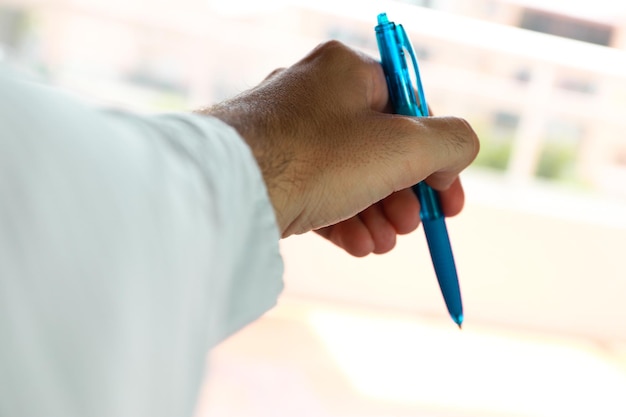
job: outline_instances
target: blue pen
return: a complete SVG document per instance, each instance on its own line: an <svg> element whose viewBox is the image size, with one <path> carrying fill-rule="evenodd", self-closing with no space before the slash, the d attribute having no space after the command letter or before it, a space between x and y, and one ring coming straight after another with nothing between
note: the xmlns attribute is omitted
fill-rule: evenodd
<svg viewBox="0 0 626 417"><path fill-rule="evenodd" d="M421 82L416 56L407 35L402 26L389 21L385 13L380 13L378 17L378 24L375 29L381 58L381 62L387 81L391 102L396 113L402 115L424 117L430 116ZM464 316L458 278L452 251L444 217L437 192L423 181L412 187L419 200L421 205L420 215L438 282L448 310L455 323L461 328ZM408 53L413 66L417 93L417 98L407 63L406 53Z"/></svg>

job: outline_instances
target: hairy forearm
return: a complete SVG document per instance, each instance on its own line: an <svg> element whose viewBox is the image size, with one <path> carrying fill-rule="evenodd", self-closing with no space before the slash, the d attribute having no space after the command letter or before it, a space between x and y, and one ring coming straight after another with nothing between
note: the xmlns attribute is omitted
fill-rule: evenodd
<svg viewBox="0 0 626 417"><path fill-rule="evenodd" d="M296 157L293 148L281 142L289 140L286 126L290 124L289 115L283 103L277 103L270 93L264 90L262 85L242 95L208 108L199 109L198 113L219 119L234 128L244 140L250 148L262 174L271 201L273 206L280 232L284 233L288 226L288 218L289 214L287 208L291 193L300 188L300 182L293 169Z"/></svg>

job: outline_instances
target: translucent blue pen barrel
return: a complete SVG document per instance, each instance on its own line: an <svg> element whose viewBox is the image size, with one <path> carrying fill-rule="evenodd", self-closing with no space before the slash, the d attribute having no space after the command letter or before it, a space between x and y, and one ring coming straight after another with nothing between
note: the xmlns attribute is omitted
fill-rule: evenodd
<svg viewBox="0 0 626 417"><path fill-rule="evenodd" d="M415 55L409 40L401 25L396 25L388 20L386 14L382 13L378 17L378 24L375 29L383 68L387 83L391 102L396 113L408 116L424 117L429 115L428 108L423 92ZM421 206L420 214L436 275L448 310L453 320L460 326L463 321L463 310L457 274L444 216L437 192L423 181L411 188L419 199ZM407 52L413 65L416 77L417 89L416 95L407 64Z"/></svg>
<svg viewBox="0 0 626 417"><path fill-rule="evenodd" d="M437 192L423 181L412 187L421 204L420 216L425 233L437 279L445 301L447 309L455 322L460 325L463 320L463 310L462 301L456 268L444 216L442 211Z"/></svg>
<svg viewBox="0 0 626 417"><path fill-rule="evenodd" d="M385 74L390 96L390 100L393 105L395 113L410 116L424 116L416 104L416 98L412 83L407 83L406 80L410 80L410 76L406 62L403 48L395 47L402 44L400 39L399 39L395 24L387 20L386 14L382 14L378 16L378 25L375 29L381 58L381 62Z"/></svg>

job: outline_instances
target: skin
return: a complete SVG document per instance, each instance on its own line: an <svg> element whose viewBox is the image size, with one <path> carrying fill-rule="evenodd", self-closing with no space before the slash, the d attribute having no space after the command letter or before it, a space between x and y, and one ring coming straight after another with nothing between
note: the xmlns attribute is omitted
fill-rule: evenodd
<svg viewBox="0 0 626 417"><path fill-rule="evenodd" d="M335 41L330 41L319 46L292 67L275 71L259 85L237 97L200 112L218 118L234 127L249 145L262 172L282 236L304 233L313 230L355 256L387 252L394 247L397 235L411 232L419 226L419 202L409 187L423 180L439 191L444 212L449 217L462 211L465 198L458 174L474 160L480 147L477 136L465 120L453 117L414 118L392 114L384 74L378 62Z"/></svg>

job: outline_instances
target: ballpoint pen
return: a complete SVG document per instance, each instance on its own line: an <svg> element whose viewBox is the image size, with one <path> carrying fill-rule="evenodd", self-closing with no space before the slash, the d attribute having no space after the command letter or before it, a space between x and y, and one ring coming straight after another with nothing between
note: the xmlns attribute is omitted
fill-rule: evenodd
<svg viewBox="0 0 626 417"><path fill-rule="evenodd" d="M416 57L409 39L403 27L388 20L386 13L380 13L378 17L378 24L375 29L381 60L387 83L391 102L395 113L408 116L426 117L430 114L425 98ZM421 206L420 215L438 282L449 313L456 324L461 327L464 317L461 297L457 273L444 216L440 203L438 193L423 181L412 187L419 200ZM410 72L407 63L410 58L414 73ZM412 79L411 74L414 78L415 86Z"/></svg>

